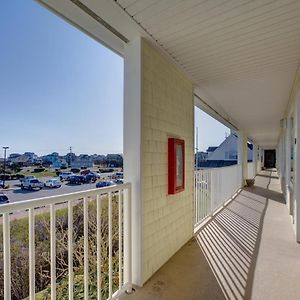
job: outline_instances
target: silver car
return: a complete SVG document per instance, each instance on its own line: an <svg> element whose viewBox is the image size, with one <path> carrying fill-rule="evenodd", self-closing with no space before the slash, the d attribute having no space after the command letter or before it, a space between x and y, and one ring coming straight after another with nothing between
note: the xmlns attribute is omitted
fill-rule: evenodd
<svg viewBox="0 0 300 300"><path fill-rule="evenodd" d="M45 187L54 188L60 188L62 184L60 180L56 178L52 178L52 179L47 180L44 185Z"/></svg>

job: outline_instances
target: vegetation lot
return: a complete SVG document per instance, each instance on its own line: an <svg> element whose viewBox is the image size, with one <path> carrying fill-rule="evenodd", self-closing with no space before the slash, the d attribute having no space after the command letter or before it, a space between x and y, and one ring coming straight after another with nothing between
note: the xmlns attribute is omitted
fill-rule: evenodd
<svg viewBox="0 0 300 300"><path fill-rule="evenodd" d="M11 222L11 246L12 300L27 299L29 292L29 251L28 244L29 240L28 229L28 218L22 218ZM39 214L35 216L35 262L36 300L46 300L50 299L50 215L48 212ZM56 209L56 237L57 299L64 300L68 300L68 225L67 208ZM83 277L84 264L83 207L83 201L81 201L73 207L73 240L74 254L73 258L74 272L74 299L83 299L84 292ZM97 222L96 221L96 202L92 199L89 203L89 277L89 294L91 299L97 298L96 235ZM102 294L104 298L108 298L108 202L106 197L102 202L101 225L101 234L102 238L101 247L101 260ZM118 248L119 243L118 224L118 199L113 197L112 213L113 235L112 251L113 255L112 259L113 265L113 290L117 290L119 279L119 251L123 250ZM3 292L3 247L2 224L0 226L0 299L4 299Z"/></svg>

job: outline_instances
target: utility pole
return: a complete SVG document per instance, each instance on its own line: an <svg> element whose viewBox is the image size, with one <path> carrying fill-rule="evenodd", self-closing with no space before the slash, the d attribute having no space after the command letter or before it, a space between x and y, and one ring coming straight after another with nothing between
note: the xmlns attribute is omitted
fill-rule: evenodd
<svg viewBox="0 0 300 300"><path fill-rule="evenodd" d="M68 161L69 166L71 166L72 160L72 146L70 146L69 149L69 155L70 153Z"/></svg>
<svg viewBox="0 0 300 300"><path fill-rule="evenodd" d="M3 188L5 188L5 184L6 168L6 153L8 148L9 150L9 147L7 146L5 146L3 147L4 151L4 159L3 174L4 174L3 181Z"/></svg>

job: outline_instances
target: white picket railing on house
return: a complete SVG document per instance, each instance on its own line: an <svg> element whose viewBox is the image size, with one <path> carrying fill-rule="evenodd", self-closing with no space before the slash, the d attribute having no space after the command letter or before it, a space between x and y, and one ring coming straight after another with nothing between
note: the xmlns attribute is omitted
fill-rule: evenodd
<svg viewBox="0 0 300 300"><path fill-rule="evenodd" d="M217 209L233 196L241 187L242 181L242 170L241 165L235 165L233 166L218 168L204 169L195 171L195 202L194 200L195 208L195 220L194 222L195 226L199 225L204 219L210 215Z"/></svg>
<svg viewBox="0 0 300 300"><path fill-rule="evenodd" d="M101 215L103 202L107 200L107 213L108 241L104 242L108 244L108 270L106 271L108 275L108 299L116 299L126 291L131 290L131 209L131 186L129 182L121 185L101 188L61 195L6 204L0 206L0 213L3 225L3 250L4 290L4 300L11 300L11 254L11 236L10 231L12 223L10 219L21 213L21 218L28 217L29 221L28 223L29 237L28 243L29 251L29 299L35 299L36 288L35 275L36 268L35 263L35 252L36 248L35 233L35 216L41 212L38 211L49 208L50 214L50 254L51 300L56 299L57 281L56 257L57 245L56 232L57 234L56 217L57 211L63 207L67 209L68 223L68 275L68 299L74 299L74 279L73 252L74 248L73 233L73 207L79 203L83 204L83 257L84 272L83 276L84 294L84 299L90 299L89 292L89 210L89 204L94 201L96 208L95 212L96 216L96 227L95 231L97 275L97 300L102 299L101 290L102 274L101 263L101 245L102 241L101 226ZM113 216L112 205L114 200L118 223L118 287L113 290L113 271L113 257L112 248L116 241L113 241L113 229L112 222Z"/></svg>

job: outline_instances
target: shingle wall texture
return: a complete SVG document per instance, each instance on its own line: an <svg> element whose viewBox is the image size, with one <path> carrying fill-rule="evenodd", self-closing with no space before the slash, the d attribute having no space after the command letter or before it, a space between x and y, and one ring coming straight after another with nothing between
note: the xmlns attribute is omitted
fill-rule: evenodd
<svg viewBox="0 0 300 300"><path fill-rule="evenodd" d="M178 250L193 236L193 198L194 154L194 112L193 89L192 82L147 41L142 40L142 110L141 114L142 126L142 196L143 232L142 236L143 246L143 280L145 281L156 271ZM177 137L185 140L185 156L186 168L185 191L171 196L167 195L168 188L167 183L167 145L168 137Z"/></svg>

